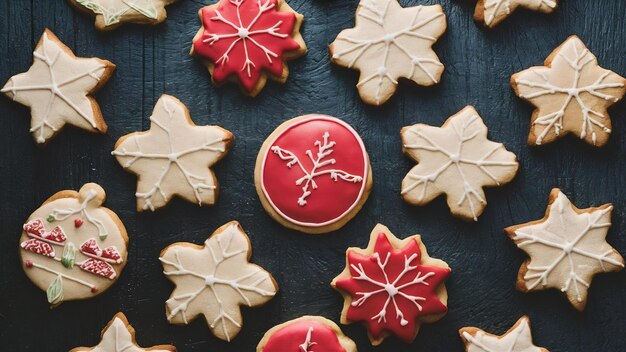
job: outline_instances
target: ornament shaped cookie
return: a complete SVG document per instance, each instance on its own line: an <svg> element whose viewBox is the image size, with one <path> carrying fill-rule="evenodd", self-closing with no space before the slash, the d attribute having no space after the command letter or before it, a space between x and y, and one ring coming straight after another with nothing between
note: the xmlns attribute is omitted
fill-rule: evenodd
<svg viewBox="0 0 626 352"><path fill-rule="evenodd" d="M17 102L30 108L31 112L31 126L30 131L35 141L39 144L43 144L60 132L65 125L69 124L91 132L106 133L107 127L99 107L92 94L99 90L107 81L115 69L115 65L108 61L96 58L79 58L48 29L46 28L33 53L34 61L28 71L11 77L1 91L10 98Z"/></svg>
<svg viewBox="0 0 626 352"><path fill-rule="evenodd" d="M175 194L188 201L196 203L200 206L214 204L218 196L218 181L210 167L226 155L235 138L229 131L217 126L196 126L191 119L187 107L175 97L164 95L157 102L152 114L150 131L127 134L119 139L112 154L124 168L138 176L137 194L137 211L154 210L165 206Z"/></svg>
<svg viewBox="0 0 626 352"><path fill-rule="evenodd" d="M559 0L478 0L475 10L474 17L475 21L483 23L487 28L493 28L513 13L518 8L523 8L548 14L553 12L557 7Z"/></svg>
<svg viewBox="0 0 626 352"><path fill-rule="evenodd" d="M251 255L251 245L249 239L237 221L232 221L217 229L202 246L189 243L176 243L169 246L162 251L159 259L164 267L164 274L177 286L166 303L166 314L170 323L186 325L200 315L204 316L213 334L223 340L230 341L241 331L243 320L239 306L255 307L265 304L277 293L278 287L272 275L259 266L249 263Z"/></svg>
<svg viewBox="0 0 626 352"><path fill-rule="evenodd" d="M590 144L599 147L604 146L608 141L611 131L611 121L607 109L621 99L626 92L626 79L611 71L599 66L596 58L578 37L572 35L546 59L545 66L533 67L515 74L511 78L511 84L516 94L536 107L531 119L531 126L528 142L530 146L551 143L566 134L571 133Z"/></svg>
<svg viewBox="0 0 626 352"><path fill-rule="evenodd" d="M401 195L405 201L411 204L423 206L444 193L452 214L464 219L477 221L487 203L483 188L500 186L509 182L514 178L519 167L516 156L510 152L500 143L496 143L487 139L488 130L478 113L472 106L468 106L448 119L440 128L422 124L402 128L401 133L404 153L418 162L402 181Z"/></svg>
<svg viewBox="0 0 626 352"><path fill-rule="evenodd" d="M106 31L114 29L125 23L146 24L158 24L163 22L167 17L165 6L173 3L177 0L70 0L68 1L78 9L95 17L95 25L98 30L102 31Z"/></svg>
<svg viewBox="0 0 626 352"><path fill-rule="evenodd" d="M285 82L289 73L286 61L303 56L307 50L306 45L299 31L304 17L295 11L283 0L221 0L215 4L202 8L199 13L202 26L193 40L191 55L198 57L205 63L216 85L220 85L228 81L238 82L243 93L255 97L264 87L268 77L281 83Z"/></svg>
<svg viewBox="0 0 626 352"><path fill-rule="evenodd" d="M145 348L138 345L135 338L135 331L128 321L125 315L121 312L116 314L113 318L101 332L101 340L99 344L93 347L76 347L69 352L142 352L146 351L157 352L176 352L176 347L171 345L161 345Z"/></svg>
<svg viewBox="0 0 626 352"><path fill-rule="evenodd" d="M550 352L546 349L533 345L530 323L528 317L524 316L517 321L517 323L501 336L498 336L487 333L478 328L472 327L460 328L459 333L465 345L466 352L499 352L503 351L512 352Z"/></svg>
<svg viewBox="0 0 626 352"><path fill-rule="evenodd" d="M58 192L47 200L31 215L23 226L23 230L20 240L20 256L26 274L33 283L47 293L48 302L55 306L67 301L91 298L107 290L118 278L126 263L128 238L124 225L114 212L102 206L105 199L105 192L98 184L87 183L77 192L68 190Z"/></svg>
<svg viewBox="0 0 626 352"><path fill-rule="evenodd" d="M304 316L278 325L267 331L257 347L256 352L357 352L355 343L343 333L337 325L331 321L322 317L316 316Z"/></svg>
<svg viewBox="0 0 626 352"><path fill-rule="evenodd" d="M363 102L374 105L382 105L396 92L399 78L404 78L423 86L430 86L438 83L445 68L431 47L446 30L446 18L440 5L426 6L419 6L404 8L395 0L361 0L357 9L355 27L342 31L330 46L331 62L344 67L360 70L360 76L357 87Z"/></svg>
<svg viewBox="0 0 626 352"><path fill-rule="evenodd" d="M518 247L526 252L529 257L521 266L517 282L517 289L526 292L553 288L561 290L573 306L580 311L584 310L587 300L588 290L594 276L599 273L621 271L624 267L624 260L620 254L605 241L611 221L612 204L606 204L596 208L577 209L559 189L553 189L550 195L549 204L544 218L524 224L509 227L504 230Z"/></svg>
<svg viewBox="0 0 626 352"><path fill-rule="evenodd" d="M344 296L344 305L341 317L342 325L360 321L366 325L371 343L378 346L388 335L394 335L408 343L414 340L422 323L432 323L442 318L447 312L447 293L444 283L451 271L445 262L429 257L419 235L411 236L403 240L396 238L387 227L379 224L372 231L367 249L349 248L346 255L346 268L330 284Z"/></svg>
<svg viewBox="0 0 626 352"><path fill-rule="evenodd" d="M258 194L265 209L270 215L284 226L311 234L325 233L339 229L357 214L367 199L373 183L368 154L360 137L354 129L344 122L336 118L324 115L307 115L285 121L265 141L258 155L255 171L255 183Z"/></svg>

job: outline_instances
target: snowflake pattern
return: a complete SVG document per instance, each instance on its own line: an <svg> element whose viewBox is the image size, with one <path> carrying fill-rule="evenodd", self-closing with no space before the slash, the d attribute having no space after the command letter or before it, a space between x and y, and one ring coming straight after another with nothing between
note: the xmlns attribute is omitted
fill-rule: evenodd
<svg viewBox="0 0 626 352"><path fill-rule="evenodd" d="M227 79L229 75L236 74L245 88L248 92L253 91L258 84L264 85L264 80L260 83L262 69L266 69L273 75L282 79L286 77L284 60L288 57L298 56L294 52L304 53L306 48L299 32L299 23L302 17L289 8L283 0L222 0L218 4L207 7L200 11L203 27L200 31L200 37L194 40L194 51L211 59L214 65L212 72L214 80L219 83Z"/></svg>
<svg viewBox="0 0 626 352"><path fill-rule="evenodd" d="M107 127L103 120L96 102L90 95L106 82L115 67L111 62L95 58L86 59L76 57L69 48L62 43L51 31L46 29L43 34L33 54L34 59L33 64L28 71L11 77L1 91L12 99L31 108L31 126L30 131L37 143L42 144L55 135L63 128L66 123L91 131L106 132Z"/></svg>
<svg viewBox="0 0 626 352"><path fill-rule="evenodd" d="M484 22L485 26L492 28L501 22L514 12L519 7L521 7L536 11L540 11L546 13L552 13L556 8L559 0L479 0L476 9L476 19Z"/></svg>
<svg viewBox="0 0 626 352"><path fill-rule="evenodd" d="M591 280L596 273L619 271L624 267L624 261L620 254L606 242L606 235L611 224L610 219L613 208L609 203L600 207L578 210L560 190L554 188L550 195L550 203L545 217L541 220L507 228L506 232L517 245L530 256L520 269L520 277L522 281L518 282L518 287L526 292L548 288L556 288L562 291L576 308L580 310L584 309Z"/></svg>
<svg viewBox="0 0 626 352"><path fill-rule="evenodd" d="M142 23L158 23L162 21L166 18L165 6L176 0L72 0L80 6L96 15L96 24L99 30L107 30L115 28L123 22Z"/></svg>
<svg viewBox="0 0 626 352"><path fill-rule="evenodd" d="M327 159L333 152L336 142L329 140L330 136L329 132L323 133L323 141L318 140L313 144L319 148L314 158L312 150L306 150L306 154L310 159L313 165L312 169L308 171L293 152L282 148L276 145L272 146L271 150L283 160L287 162L286 166L289 168L297 164L305 175L295 181L295 186L302 186L302 194L297 201L298 205L303 206L307 204L307 199L318 186L315 181L316 177L327 175L335 182L341 180L352 183L358 183L363 181L363 177L351 174L343 170L334 168L328 169L321 169L327 166L336 164L336 160L332 158Z"/></svg>
<svg viewBox="0 0 626 352"><path fill-rule="evenodd" d="M422 250L420 236L414 236L402 241L398 240L381 224L373 230L368 249L364 250L350 248L347 253L347 262L348 266L344 272L334 279L332 285L343 293L347 301L342 316L342 323L358 321L366 322L372 342L377 345L385 337L385 331L391 332L409 343L415 338L421 317L447 313L446 301L441 299L441 287L451 271L444 262L432 259ZM399 242L400 246L393 245Z"/></svg>
<svg viewBox="0 0 626 352"><path fill-rule="evenodd" d="M112 153L123 167L139 175L137 198L139 210L154 210L167 204L172 195L176 194L188 200L200 204L214 204L217 192L217 183L210 167L222 158L227 152L233 138L231 133L219 127L213 126L195 126L191 120L186 106L175 97L164 95L158 101L151 117L151 127L149 131L125 136L118 141L115 149Z"/></svg>
<svg viewBox="0 0 626 352"><path fill-rule="evenodd" d="M548 352L546 349L538 347L533 344L529 318L525 316L518 320L518 322L502 336L496 336L485 332L477 328L464 328L459 331L461 337L465 344L466 352Z"/></svg>
<svg viewBox="0 0 626 352"><path fill-rule="evenodd" d="M565 132L575 133L582 139L595 146L601 146L607 143L611 130L611 122L606 109L622 98L626 92L626 79L599 66L596 58L578 37L572 36L551 54L543 67L534 67L516 74L512 78L512 84L518 96L528 101L537 107L532 122L529 143L537 145L554 141Z"/></svg>
<svg viewBox="0 0 626 352"><path fill-rule="evenodd" d="M487 128L474 108L469 106L448 119L441 128L420 124L403 128L401 134L404 152L419 163L413 168L403 180L401 194L406 201L415 205L424 205L442 194L446 194L448 205L454 215L477 221L486 206L486 202L483 187L499 186L512 180L519 166L514 154L506 150L502 144L487 140Z"/></svg>
<svg viewBox="0 0 626 352"><path fill-rule="evenodd" d="M221 227L201 247L183 243L171 245L162 252L160 259L164 268L164 274L178 286L166 302L167 316L169 322L187 324L201 314L205 316L214 335L221 339L229 341L241 330L242 319L239 305L251 307L262 305L271 299L277 292L277 288L271 275L260 267L248 263L250 248L249 240L237 222L233 221Z"/></svg>
<svg viewBox="0 0 626 352"><path fill-rule="evenodd" d="M343 334L340 328L333 322L325 318L317 316L304 316L276 326L267 331L258 345L256 351L263 352L356 352L356 346L352 340Z"/></svg>
<svg viewBox="0 0 626 352"><path fill-rule="evenodd" d="M331 61L344 67L357 69L362 73L357 87L363 100L369 104L380 105L386 102L396 91L399 78L406 78L418 84L428 86L438 83L444 68L431 47L446 30L446 18L440 5L402 8L396 0L362 0L359 4L356 15L357 20L354 28L342 31L331 45Z"/></svg>

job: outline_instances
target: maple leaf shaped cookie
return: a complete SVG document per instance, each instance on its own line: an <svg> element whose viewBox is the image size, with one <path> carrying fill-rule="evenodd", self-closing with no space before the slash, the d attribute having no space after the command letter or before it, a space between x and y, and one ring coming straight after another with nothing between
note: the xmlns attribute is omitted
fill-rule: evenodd
<svg viewBox="0 0 626 352"><path fill-rule="evenodd" d="M69 0L70 3L80 10L95 16L95 25L98 30L102 31L106 31L114 29L125 23L148 24L157 24L165 21L167 14L165 6L173 3L177 0Z"/></svg>
<svg viewBox="0 0 626 352"><path fill-rule="evenodd" d="M474 19L479 22L482 22L487 28L493 28L513 13L518 8L524 8L545 13L551 13L556 9L559 0L478 0L474 15Z"/></svg>
<svg viewBox="0 0 626 352"><path fill-rule="evenodd" d="M524 316L517 321L517 323L501 336L489 334L478 328L472 327L460 328L459 333L465 345L466 352L494 352L498 351L517 352L550 352L546 349L533 345L530 323L528 317Z"/></svg>
<svg viewBox="0 0 626 352"><path fill-rule="evenodd" d="M344 335L340 328L330 320L317 316L304 316L276 326L266 332L262 339L257 346L256 352L357 352L356 345L351 339Z"/></svg>
<svg viewBox="0 0 626 352"><path fill-rule="evenodd" d="M609 203L596 208L577 209L559 189L553 189L550 195L549 204L544 219L505 228L506 234L530 257L521 266L518 277L517 288L524 292L555 288L561 290L576 309L583 311L587 301L588 289L594 276L599 273L621 271L624 266L624 260L620 254L606 242L606 235L611 224L610 220L613 207Z"/></svg>
<svg viewBox="0 0 626 352"><path fill-rule="evenodd" d="M346 269L334 279L331 285L343 295L345 301L340 321L345 324L360 321L367 325L370 340L373 345L379 345L390 333L409 343L414 340L422 323L438 321L447 313L447 294L444 282L451 272L446 262L429 257L419 235L400 240L393 235L387 227L379 224L373 230L370 236L370 243L366 249L348 248L346 255Z"/></svg>
<svg viewBox="0 0 626 352"><path fill-rule="evenodd" d="M446 195L448 205L453 215L469 220L477 221L486 206L486 200L483 187L500 186L512 180L516 174L519 166L515 155L507 150L501 143L496 143L487 139L487 128L474 108L470 105L448 119L441 128L420 124L402 128L403 152L419 163L403 178L401 194L404 200L411 204L421 206L426 204L442 194Z"/></svg>
<svg viewBox="0 0 626 352"><path fill-rule="evenodd" d="M271 274L259 266L249 263L251 255L251 246L248 238L237 221L233 221L224 225L215 231L203 246L186 243L176 243L169 246L162 251L159 259L163 265L165 275L177 285L166 304L167 319L173 324L187 324L200 315L204 316L213 334L220 339L229 341L241 331L243 318L239 307L243 305L250 307L259 306L269 301L278 291L278 287Z"/></svg>
<svg viewBox="0 0 626 352"><path fill-rule="evenodd" d="M115 351L134 352L142 352L146 351L155 352L176 352L176 347L169 345L161 345L144 348L138 345L135 339L135 331L128 321L125 315L121 312L116 314L113 318L102 331L101 336L101 341L97 346L91 347L76 347L69 352L111 352Z"/></svg>
<svg viewBox="0 0 626 352"><path fill-rule="evenodd" d="M626 79L613 72L599 66L596 58L578 37L572 35L547 58L543 67L533 67L513 75L511 79L511 85L518 96L528 101L536 107L532 117L528 145L539 145L552 142L569 132L575 134L588 143L598 147L605 145L611 132L611 121L606 109L622 98L626 92Z"/></svg>
<svg viewBox="0 0 626 352"><path fill-rule="evenodd" d="M115 65L108 61L95 58L79 58L48 29L46 28L33 53L34 61L28 71L11 77L1 91L10 98L19 103L29 107L31 111L31 127L30 131L38 144L43 144L56 135L67 124L72 125L93 132L106 133L107 127L97 103L91 95L104 85L115 69Z"/></svg>
<svg viewBox="0 0 626 352"><path fill-rule="evenodd" d="M396 0L361 0L357 9L355 27L342 31L330 46L331 61L341 66L360 70L360 77L357 87L363 102L374 105L382 105L396 92L399 78L404 78L421 85L428 86L438 83L443 72L444 68L439 59L431 47L446 30L446 18L440 5L403 8Z"/></svg>
<svg viewBox="0 0 626 352"><path fill-rule="evenodd" d="M226 155L234 139L229 131L217 126L196 126L191 119L187 107L175 97L163 95L158 101L151 117L151 127L149 131L132 133L122 137L118 140L112 153L123 167L138 176L137 197L137 209L141 211L149 209L153 211L166 205L173 196L177 195L191 202L196 202L199 206L216 203L218 193L218 182L210 167Z"/></svg>
<svg viewBox="0 0 626 352"><path fill-rule="evenodd" d="M203 60L208 68L214 83L220 85L229 80L238 82L243 93L254 97L264 88L268 77L282 83L286 82L289 72L286 62L304 55L308 49L299 31L304 17L295 11L283 0L222 0L215 4L204 7L199 12L202 26L194 38L190 54Z"/></svg>

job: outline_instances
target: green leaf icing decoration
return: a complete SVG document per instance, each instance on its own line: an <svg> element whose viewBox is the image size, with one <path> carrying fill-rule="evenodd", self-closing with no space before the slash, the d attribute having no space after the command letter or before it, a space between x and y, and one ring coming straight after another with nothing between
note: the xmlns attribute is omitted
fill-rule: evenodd
<svg viewBox="0 0 626 352"><path fill-rule="evenodd" d="M61 262L63 266L71 270L73 266L74 266L76 257L77 249L75 245L71 242L69 242L64 248L63 250Z"/></svg>
<svg viewBox="0 0 626 352"><path fill-rule="evenodd" d="M63 283L62 276L59 274L49 286L47 290L47 299L50 304L55 304L61 302L63 299Z"/></svg>

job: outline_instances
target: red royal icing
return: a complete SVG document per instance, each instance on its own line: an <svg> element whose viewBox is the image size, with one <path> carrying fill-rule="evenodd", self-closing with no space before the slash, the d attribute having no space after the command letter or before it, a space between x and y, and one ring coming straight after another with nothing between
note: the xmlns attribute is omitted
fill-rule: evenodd
<svg viewBox="0 0 626 352"><path fill-rule="evenodd" d="M390 332L407 342L411 342L416 336L416 318L421 316L446 312L447 308L436 295L436 290L450 274L450 270L434 266L421 265L421 252L418 244L414 239L404 248L396 251L385 234L381 233L377 237L373 254L368 257L349 250L348 257L351 277L337 281L336 286L350 294L352 298L351 304L347 312L347 319L351 321L361 321L366 323L371 335L376 339L383 337L383 331Z"/></svg>
<svg viewBox="0 0 626 352"><path fill-rule="evenodd" d="M63 243L67 239L65 234L61 227L58 226L54 227L52 231L46 233L43 223L42 219L35 219L24 225L23 226L24 231L33 236L39 237L47 240L59 243Z"/></svg>
<svg viewBox="0 0 626 352"><path fill-rule="evenodd" d="M21 243L21 247L25 250L33 252L37 254L45 256L55 258L55 251L53 247L49 244L34 238L28 240Z"/></svg>
<svg viewBox="0 0 626 352"><path fill-rule="evenodd" d="M115 247L111 246L103 250L99 247L95 239L90 239L81 244L80 250L82 253L101 258L110 260L116 263L121 263L121 256Z"/></svg>
<svg viewBox="0 0 626 352"><path fill-rule="evenodd" d="M274 209L284 218L295 224L312 227L328 225L340 219L351 211L363 195L369 171L369 164L364 146L360 138L352 128L340 120L333 117L319 115L295 122L273 140L264 157L261 183L264 194ZM314 176L307 187L307 173ZM312 173L315 161L319 160L315 173Z"/></svg>
<svg viewBox="0 0 626 352"><path fill-rule="evenodd" d="M80 265L80 268L84 270L93 274L98 275L105 277L109 279L113 279L116 277L116 273L111 265L103 261L91 258L87 260Z"/></svg>
<svg viewBox="0 0 626 352"><path fill-rule="evenodd" d="M283 71L283 52L296 50L300 49L300 44L291 37L296 18L295 13L284 11L276 11L277 0L222 0L217 7L213 5L201 9L201 18L204 29L202 36L193 43L195 52L211 60L215 65L212 78L219 83L224 82L229 75L235 74L246 89L250 92L255 87L263 69L276 76L281 76Z"/></svg>
<svg viewBox="0 0 626 352"><path fill-rule="evenodd" d="M341 345L335 331L326 325L317 321L300 321L286 326L279 330L273 333L261 352L300 352L304 351L309 352L345 352L345 350Z"/></svg>

